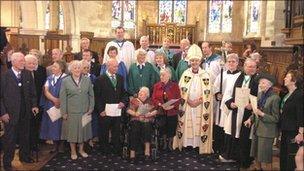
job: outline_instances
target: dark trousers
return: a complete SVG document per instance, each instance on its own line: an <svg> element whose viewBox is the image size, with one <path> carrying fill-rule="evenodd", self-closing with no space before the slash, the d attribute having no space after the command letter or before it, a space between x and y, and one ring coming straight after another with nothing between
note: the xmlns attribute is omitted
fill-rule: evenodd
<svg viewBox="0 0 304 171"><path fill-rule="evenodd" d="M14 157L16 145L16 141L17 135L19 138L19 150L20 148L19 154L19 158L24 159L28 158L30 156L29 139L29 119L28 119L24 117L20 116L19 122L15 124L11 123L13 122L5 123L4 127L5 131L3 138L3 146L4 150L3 161L4 166L6 166L10 165Z"/></svg>
<svg viewBox="0 0 304 171"><path fill-rule="evenodd" d="M30 122L30 150L37 150L39 141L39 133L41 120L42 114L42 112L39 112L36 116L32 116ZM39 111L43 111L43 109L41 108L39 108Z"/></svg>
<svg viewBox="0 0 304 171"><path fill-rule="evenodd" d="M151 141L152 128L152 124L149 122L131 121L130 124L131 128L130 133L130 149L133 150L139 150L143 142L144 143L150 143Z"/></svg>
<svg viewBox="0 0 304 171"><path fill-rule="evenodd" d="M295 156L298 149L298 145L296 143L292 143L291 140L294 139L297 134L297 131L282 131L282 134L280 148L280 170L288 171L291 170L295 170Z"/></svg>
<svg viewBox="0 0 304 171"><path fill-rule="evenodd" d="M251 143L251 139L249 139L250 135L250 131L251 129L246 127L242 125L240 133L239 144L240 154L240 158L239 163L240 161L240 166L246 168L250 167L251 163L252 163L253 159L254 158L250 157Z"/></svg>
<svg viewBox="0 0 304 171"><path fill-rule="evenodd" d="M222 155L225 159L230 160L230 159L238 161L239 159L239 139L231 136L232 135L225 134L224 142L223 151Z"/></svg>
<svg viewBox="0 0 304 171"><path fill-rule="evenodd" d="M223 153L223 149L225 140L225 134L223 128L219 126L214 124L213 127L213 148L215 152L216 153L220 154Z"/></svg>
<svg viewBox="0 0 304 171"><path fill-rule="evenodd" d="M111 141L114 146L114 149L117 150L121 149L120 146L120 131L121 117L114 117L104 116L106 117L101 117L100 122L100 134L99 139L101 148L104 150L108 150L110 149L109 138L109 132L111 129Z"/></svg>

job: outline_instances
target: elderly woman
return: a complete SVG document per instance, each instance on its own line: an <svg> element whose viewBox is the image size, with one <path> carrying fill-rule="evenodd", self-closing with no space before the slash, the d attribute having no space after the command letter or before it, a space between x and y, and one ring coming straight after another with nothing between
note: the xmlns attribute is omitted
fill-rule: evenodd
<svg viewBox="0 0 304 171"><path fill-rule="evenodd" d="M88 154L84 151L83 147L83 143L88 140L92 138L91 124L89 121L86 125L82 125L82 121L83 117L88 118L91 114L93 110L94 106L94 95L92 83L88 77L82 76L81 71L81 61L72 61L69 66L69 71L72 73L62 81L60 92L60 111L62 115L64 120L66 120L65 125L65 130L62 131L62 139L66 140L70 143L71 153L71 157L73 160L77 159L76 147L76 143L80 144L79 145L79 154L83 157L88 157Z"/></svg>
<svg viewBox="0 0 304 171"><path fill-rule="evenodd" d="M164 53L162 52L157 52L155 56L155 62L154 69L156 74L155 78L157 82L160 80L160 70L163 69L168 68L170 70L171 74L171 80L173 81L177 81L177 80L174 69L172 68L174 67L169 66L168 63L167 59Z"/></svg>
<svg viewBox="0 0 304 171"><path fill-rule="evenodd" d="M117 59L118 51L116 47L114 46L110 46L107 52L107 53L109 56L108 60L104 62L105 63L101 65L100 74L101 75L106 73L107 69L107 61L110 59ZM127 89L127 81L128 81L127 77L128 73L127 74L127 69L123 61L119 61L119 63L117 73L118 74L123 77L124 81L124 87L126 91Z"/></svg>
<svg viewBox="0 0 304 171"><path fill-rule="evenodd" d="M138 92L140 88L144 86L149 88L151 90L155 82L155 72L152 65L148 62L146 62L146 56L147 52L145 50L139 49L137 51L136 49L135 55L137 59L136 62L131 65L129 71L129 75L128 79L129 79L128 89L128 93L132 95L136 95Z"/></svg>
<svg viewBox="0 0 304 171"><path fill-rule="evenodd" d="M60 105L59 94L62 81L66 76L64 72L66 68L66 64L64 61L60 60L59 61L55 61L52 66L52 75L50 75L45 83L44 88L44 95L42 98L41 104L44 108L44 112L42 116L42 119L40 131L40 137L41 139L50 141L55 142L55 147L54 151L58 151L59 141L61 139L61 135L62 119L54 120L51 119L48 113L48 110L55 107L55 108L59 109Z"/></svg>
<svg viewBox="0 0 304 171"><path fill-rule="evenodd" d="M161 134L163 137L164 143L163 148L166 149L168 145L169 149L169 150L173 150L172 146L173 140L174 135L175 137L176 131L178 117L177 115L179 112L179 101L169 106L162 106L162 105L170 100L176 99L180 99L181 97L179 87L177 83L170 80L171 76L171 70L167 68L165 68L160 70L160 81L154 85L152 97L153 102L156 106L160 106L161 110L161 115L162 113L165 117L165 123L161 129Z"/></svg>
<svg viewBox="0 0 304 171"><path fill-rule="evenodd" d="M303 112L303 75L298 71L294 70L290 70L286 75L284 79L284 84L288 90L288 94L286 94L282 100L280 107L281 111L280 120L280 129L282 132L281 136L280 155L280 170L295 170L295 162L294 157L291 157L291 155L296 153L298 148L298 144L303 140L304 125ZM293 138L297 143L292 143Z"/></svg>
<svg viewBox="0 0 304 171"><path fill-rule="evenodd" d="M258 95L257 100L257 109L253 108L253 114L248 120L244 122L245 126L250 127L251 124L254 124L253 129L253 137L251 147L251 156L255 158L256 168L258 170L272 170L272 147L274 140L274 138L278 136L278 126L277 124L279 120L279 109L280 97L273 91L272 87L275 83L275 79L272 75L266 74L261 74L259 78L259 87L261 91Z"/></svg>
<svg viewBox="0 0 304 171"><path fill-rule="evenodd" d="M40 98L42 94L42 89L46 79L46 69L43 67L39 65L39 58L35 55L29 54L25 56L25 68L31 72L33 77L34 77L35 86L37 98L37 104L40 104ZM43 109L41 107L39 111L39 112L36 116L31 118L30 125L31 134L30 135L30 149L34 151L36 151L38 150L37 146L39 138L39 132L41 120L42 113Z"/></svg>
<svg viewBox="0 0 304 171"><path fill-rule="evenodd" d="M154 117L157 113L157 110L155 110L154 106L149 98L150 95L149 90L147 87L143 87L139 90L138 97L139 98L133 98L130 103L130 107L127 111L127 113L131 115L131 121L130 126L131 124L130 141L130 156L131 162L135 162L135 151L141 146L140 141L141 143L141 137L145 145L145 158L147 161L150 157L150 146L152 130L151 120L152 122Z"/></svg>

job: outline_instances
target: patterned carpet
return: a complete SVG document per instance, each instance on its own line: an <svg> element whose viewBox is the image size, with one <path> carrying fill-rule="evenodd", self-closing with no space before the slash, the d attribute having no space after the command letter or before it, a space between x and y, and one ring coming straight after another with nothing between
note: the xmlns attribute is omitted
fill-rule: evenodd
<svg viewBox="0 0 304 171"><path fill-rule="evenodd" d="M62 154L58 154L43 167L42 170L238 170L237 165L232 163L222 163L217 160L215 155L200 155L194 150L185 150L181 152L162 153L157 161L144 161L144 159L140 157L138 163L134 164L130 164L129 161L125 160L118 156L110 155L104 155L100 153L97 149L93 149L88 158L84 158L78 157L78 159L74 161L70 159L70 155L67 153Z"/></svg>

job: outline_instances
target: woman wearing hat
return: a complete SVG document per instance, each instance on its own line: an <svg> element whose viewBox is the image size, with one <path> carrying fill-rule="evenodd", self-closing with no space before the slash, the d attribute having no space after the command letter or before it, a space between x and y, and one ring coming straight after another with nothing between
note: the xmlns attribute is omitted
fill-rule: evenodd
<svg viewBox="0 0 304 171"><path fill-rule="evenodd" d="M259 87L261 91L258 95L257 100L257 109L253 108L253 114L248 120L244 122L245 126L250 127L251 124L254 124L253 129L253 135L251 149L251 156L255 158L256 169L261 170L262 167L264 171L265 170L272 170L272 146L275 138L278 134L278 126L277 124L279 120L279 109L280 97L274 92L272 88L275 83L275 79L272 75L266 74L261 74L259 81Z"/></svg>

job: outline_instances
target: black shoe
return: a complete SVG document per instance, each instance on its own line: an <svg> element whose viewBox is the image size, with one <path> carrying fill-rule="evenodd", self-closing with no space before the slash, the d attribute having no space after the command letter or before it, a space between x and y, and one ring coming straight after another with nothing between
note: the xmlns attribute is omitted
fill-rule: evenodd
<svg viewBox="0 0 304 171"><path fill-rule="evenodd" d="M31 158L30 157L26 158L22 159L24 158L20 158L20 162L27 163L34 163L34 160Z"/></svg>
<svg viewBox="0 0 304 171"><path fill-rule="evenodd" d="M130 158L129 161L130 164L136 164L137 163L137 159L134 157L135 158Z"/></svg>

